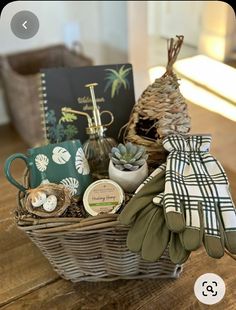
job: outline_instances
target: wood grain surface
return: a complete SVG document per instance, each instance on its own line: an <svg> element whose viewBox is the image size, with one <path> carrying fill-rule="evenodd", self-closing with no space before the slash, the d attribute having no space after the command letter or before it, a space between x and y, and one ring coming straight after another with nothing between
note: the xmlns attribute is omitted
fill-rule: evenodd
<svg viewBox="0 0 236 310"><path fill-rule="evenodd" d="M17 189L8 183L8 182L3 174L3 165L6 158L11 154L17 152L26 152L26 147L16 134L14 130L10 127L3 127L0 131L1 141L0 158L1 165L0 186L0 259L0 281L1 285L0 294L0 305L7 303L18 298L35 289L43 286L58 278L58 276L52 269L46 258L43 257L40 251L31 241L26 234L18 229L15 224L14 217L14 213L16 202ZM24 167L24 163L19 160L12 165L12 174L20 181Z"/></svg>
<svg viewBox="0 0 236 310"><path fill-rule="evenodd" d="M14 216L15 202L17 190L8 183L4 177L2 168L6 157L15 152L25 152L27 147L20 139L11 127L7 126L0 129L1 144L0 153L1 170L0 181L0 301L1 309L13 310L17 309L36 309L47 310L55 309L69 310L73 309L90 310L110 310L114 309L149 310L168 310L203 309L236 310L236 261L226 255L220 260L215 260L208 257L203 248L193 253L185 265L184 270L179 279L175 280L135 280L100 283L80 283L74 284L58 277L39 250L22 231L18 230L14 223ZM223 164L227 172L231 185L233 197L236 198L236 123L229 121L218 115L190 104L190 111L192 116L193 126L192 132L211 132L213 137L212 152ZM226 294L224 299L217 305L211 307L201 304L194 295L193 286L196 279L201 275L210 272L216 273L222 277L226 284ZM25 165L19 161L14 166L12 170L15 177L20 178Z"/></svg>

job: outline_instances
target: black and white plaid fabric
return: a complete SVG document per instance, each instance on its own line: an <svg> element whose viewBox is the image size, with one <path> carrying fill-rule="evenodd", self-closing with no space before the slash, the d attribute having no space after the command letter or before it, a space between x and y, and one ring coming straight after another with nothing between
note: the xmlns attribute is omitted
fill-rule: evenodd
<svg viewBox="0 0 236 310"><path fill-rule="evenodd" d="M156 176L163 171L167 170L166 169L166 163L165 163L161 165L152 172L142 183L143 184L139 184L141 185L136 189L135 194L139 192L144 186Z"/></svg>
<svg viewBox="0 0 236 310"><path fill-rule="evenodd" d="M225 231L236 231L236 215L234 205L229 190L229 186L226 174L222 166L209 152L211 140L211 136L200 136L200 135L184 137L177 135L172 135L165 138L163 142L164 148L170 152L167 159L166 174L166 179L164 195L164 205L167 222L169 213L183 214L186 226L195 229L200 229L199 205L202 209L204 224L205 234L213 236L220 236L219 226L221 222Z"/></svg>
<svg viewBox="0 0 236 310"><path fill-rule="evenodd" d="M163 207L164 201L164 192L161 193L157 195L153 198L153 203L157 205L162 205Z"/></svg>

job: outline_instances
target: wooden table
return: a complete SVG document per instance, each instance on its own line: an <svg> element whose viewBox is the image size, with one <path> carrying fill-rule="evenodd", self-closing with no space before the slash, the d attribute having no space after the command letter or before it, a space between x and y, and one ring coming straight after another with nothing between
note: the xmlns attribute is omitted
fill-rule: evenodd
<svg viewBox="0 0 236 310"><path fill-rule="evenodd" d="M38 309L42 310L60 309L64 310L77 309L87 310L138 309L142 310L187 309L236 309L236 262L226 254L221 260L215 260L208 257L203 248L193 253L185 265L184 270L179 279L175 280L166 279L160 280L135 280L100 283L81 283L73 284L60 278L52 269L50 265L38 249L23 232L16 228L14 221L15 198L18 191L7 182L1 170L0 182L1 186L0 201L0 275L1 282L0 293L0 301L1 309ZM226 163L233 164L232 160L228 162L229 158L235 158L236 144L232 145L232 135L227 131L235 130L235 125L224 119L220 118L223 123L220 132L220 142L219 135L215 134L218 127L214 127L214 121L220 121L215 114L191 105L192 113L197 121L193 124L193 128L200 128L206 132L210 130L214 132L217 143L228 149L214 148L214 154L223 159L233 190L234 198L236 193L236 171ZM195 280L201 275L210 272L216 273L222 277L226 284L226 294L224 299L217 305L211 307L201 304L194 295L193 288ZM25 152L26 147L13 130L8 126L0 129L1 143L0 156L1 168L6 157L15 152ZM19 162L13 167L13 172L16 177L20 177L23 170L23 163Z"/></svg>

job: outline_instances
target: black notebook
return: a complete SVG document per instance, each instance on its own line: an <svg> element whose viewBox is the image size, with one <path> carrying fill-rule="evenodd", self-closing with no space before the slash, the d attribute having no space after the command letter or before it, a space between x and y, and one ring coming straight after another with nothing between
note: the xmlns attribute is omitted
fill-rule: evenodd
<svg viewBox="0 0 236 310"><path fill-rule="evenodd" d="M86 133L87 121L86 117L61 111L65 107L88 113L92 118L92 102L89 89L85 87L86 84L95 83L99 84L94 88L96 100L100 111L109 110L114 116L114 121L112 125L107 128L106 137L112 137L118 140L119 130L128 122L130 114L135 102L134 91L132 67L130 64L117 64L115 65L110 65L70 68L53 68L41 70L41 98L45 136L48 143L55 143L73 139L79 139L83 144L88 138ZM109 114L101 116L103 123L109 123L110 119Z"/></svg>

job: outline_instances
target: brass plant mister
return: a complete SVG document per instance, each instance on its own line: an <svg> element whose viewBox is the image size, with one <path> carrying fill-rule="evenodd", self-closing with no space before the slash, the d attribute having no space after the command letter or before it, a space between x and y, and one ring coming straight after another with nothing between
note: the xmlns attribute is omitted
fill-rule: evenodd
<svg viewBox="0 0 236 310"><path fill-rule="evenodd" d="M94 87L98 85L97 83L93 83L89 84L86 84L85 87L89 88L93 106L92 113L92 118L88 113L75 110L68 108L62 108L62 112L68 112L87 117L88 127L86 128L86 132L89 136L89 139L84 143L83 148L86 157L89 163L90 169L94 179L108 178L109 155L112 147L117 145L117 142L113 138L105 136L105 132L108 126L109 126L113 123L114 119L112 112L105 110L100 112L97 105L95 96ZM109 114L111 118L110 122L102 125L101 119L101 115L105 114Z"/></svg>

